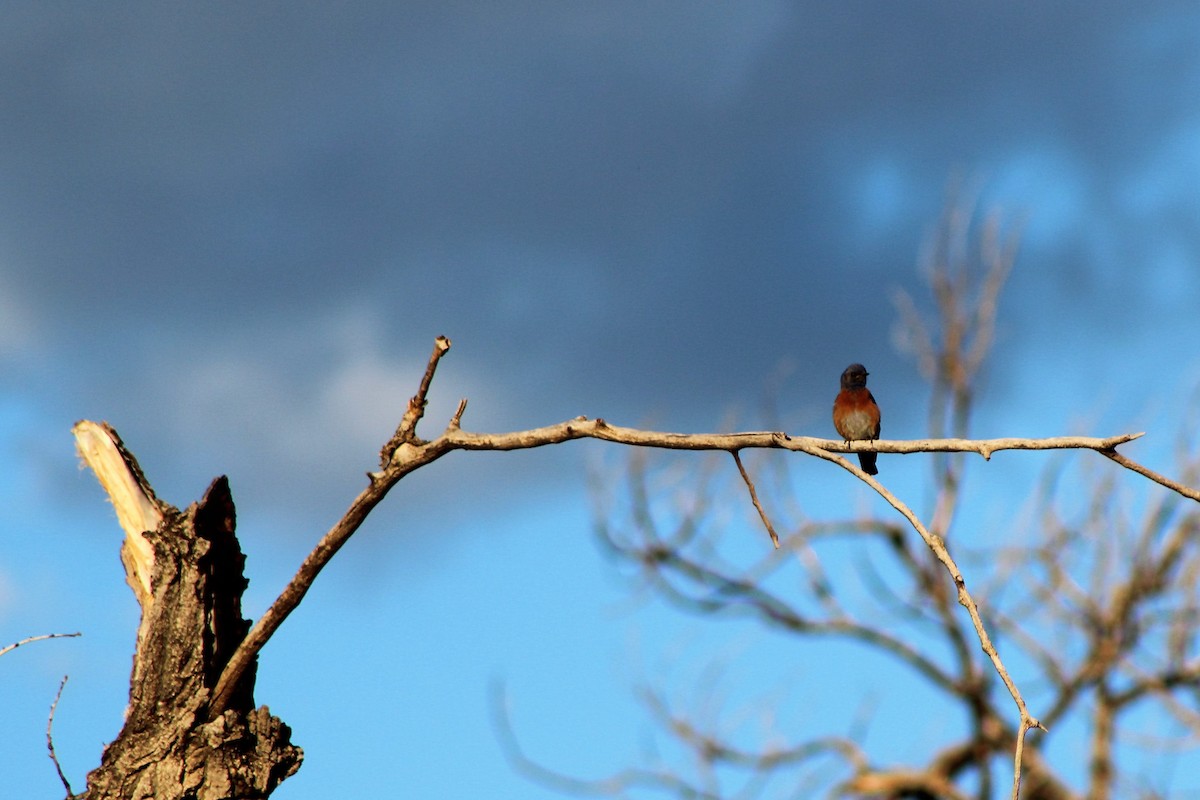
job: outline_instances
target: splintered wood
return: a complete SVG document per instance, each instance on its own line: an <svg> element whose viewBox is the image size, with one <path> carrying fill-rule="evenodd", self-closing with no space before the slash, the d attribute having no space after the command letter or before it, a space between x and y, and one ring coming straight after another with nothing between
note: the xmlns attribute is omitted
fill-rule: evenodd
<svg viewBox="0 0 1200 800"><path fill-rule="evenodd" d="M126 570L127 580L144 611L152 596L151 579L154 562L154 550L142 533L157 529L163 518L158 501L136 462L124 447L115 431L108 424L82 420L73 426L77 450L84 463L94 472L113 505L120 525L125 532L125 538L121 551L121 558Z"/></svg>

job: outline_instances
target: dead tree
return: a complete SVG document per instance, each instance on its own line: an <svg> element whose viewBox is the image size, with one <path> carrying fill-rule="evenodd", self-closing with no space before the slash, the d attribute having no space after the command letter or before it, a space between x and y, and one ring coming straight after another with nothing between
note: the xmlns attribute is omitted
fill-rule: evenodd
<svg viewBox="0 0 1200 800"><path fill-rule="evenodd" d="M254 669L246 670L233 685L224 708L214 713L211 695L232 653L245 638L250 623L241 616L241 598L247 582L243 574L244 558L235 534L235 509L225 476L212 481L202 500L181 511L157 499L134 458L111 427L84 421L74 428L79 452L106 488L126 536L120 553L127 579L142 609L123 731L103 752L100 766L88 774L88 787L79 797L95 800L107 798L126 800L185 798L265 798L300 766L303 751L290 743L290 729L264 707L253 708Z"/></svg>
<svg viewBox="0 0 1200 800"><path fill-rule="evenodd" d="M416 433L438 363L451 347L448 339L439 336L419 386L362 490L342 518L322 537L272 605L253 625L241 616L244 559L235 534L235 509L226 478L216 478L200 501L181 511L159 500L113 427L85 421L74 426L78 449L108 493L125 533L121 562L142 610L125 725L92 772L80 798L217 800L266 797L301 765L302 751L291 743L291 730L253 697L256 663L273 634L301 602L317 576L394 485L410 473L456 450L523 450L587 437L642 448L716 452L730 455L773 539L776 535L768 505L761 502L739 453L757 449L789 451L822 459L854 475L891 504L899 516L870 522L865 531L883 538L919 577L922 613L929 609L952 631L964 672L944 677L960 697L977 705L977 736L966 747L939 754L940 768L902 774L873 768L851 742L833 739L804 747L839 752L856 765L846 792L865 795L952 796L959 768L1002 751L1015 758L1014 796L1024 770L1030 780L1029 797L1066 796L1036 754L1021 756L1026 731L1042 726L1007 673L990 637L1009 628L998 620L992 632L943 538L953 516L957 476L966 454L989 455L1009 449L1078 449L1095 451L1195 501L1200 494L1124 458L1115 448L1141 435L969 440L957 423L933 438L916 441L845 442L769 431L717 434L659 432L620 427L583 416L541 428L501 434L472 433L461 428L467 402L463 399L442 433L428 440ZM738 596L776 624L801 630L831 622L811 619L740 574L723 574L689 558L683 542L656 540L634 549L614 538L612 545L659 575L682 573L726 598ZM946 498L927 524L885 486L842 455L866 448L882 453L940 453ZM969 409L970 357L934 365L953 420ZM773 764L798 753L759 757L708 738L697 738L713 757ZM920 669L943 673L930 657L896 638L880 638L880 642ZM813 543L808 528L785 528L783 550L805 552ZM962 332L989 332L993 311L977 305ZM818 564L811 561L810 588L828 604L837 600L824 590ZM994 700L989 675L1000 678L1011 707ZM764 536L764 571L779 553ZM967 656L978 647L988 655L987 670ZM1084 686L1088 675L1064 674L1067 685ZM1156 585L1150 571L1138 590L1144 594ZM877 630L859 624L858 635L879 638ZM683 603L711 603L681 591ZM1125 701L1115 686L1114 705ZM947 299L961 296L950 284ZM1159 680L1192 679L1189 673Z"/></svg>
<svg viewBox="0 0 1200 800"><path fill-rule="evenodd" d="M1037 490L1029 537L1006 529L990 535L991 547L963 539L961 488L971 450L987 458L995 447L925 447L947 436L968 437L980 376L992 349L998 304L1013 257L1013 244L993 218L975 236L970 213L954 207L928 253L933 313L921 314L914 299L900 294L901 337L930 385L929 440L913 447L932 453L932 511L922 523L881 484L845 460L828 454L901 513L818 520L805 513L805 486L790 477L792 461L765 453L748 465L736 464L754 505L787 557L768 551L746 554L739 526L720 519L716 510L745 499L737 477L718 482L719 461L680 471L635 451L610 478L625 482L599 499L598 526L601 542L632 575L637 593L652 592L686 611L708 617L740 615L792 638L851 641L864 646L881 668L932 688L941 699L931 712L966 722L920 763L896 765L877 762L846 730L852 723L797 721L805 736L735 736L712 715L673 706L660 686L644 690L648 713L679 758L663 758L598 780L582 780L527 757L504 714L499 723L512 761L532 778L571 794L614 797L753 798L776 786L787 796L829 795L868 798L992 798L1008 792L1032 800L1156 796L1155 777L1121 769L1121 751L1137 735L1160 747L1171 739L1144 722L1148 713L1179 728L1173 744L1195 748L1200 738L1200 512L1195 505L1200 469L1194 432L1180 437L1182 481L1167 480L1117 454L1115 440L1094 450L1167 488L1133 517L1115 500L1118 473L1093 470L1083 507L1067 513L1057 501L1064 461L1055 463ZM1040 753L1060 729L1075 737L1082 722L1089 736L1085 784ZM849 539L861 553L859 584L873 588L869 598L848 588L847 576L829 565L830 552ZM1000 660L998 651L1034 666L1033 717ZM969 558L972 593L947 551L947 540L959 559ZM1021 747L1028 729L1042 729L1032 750Z"/></svg>

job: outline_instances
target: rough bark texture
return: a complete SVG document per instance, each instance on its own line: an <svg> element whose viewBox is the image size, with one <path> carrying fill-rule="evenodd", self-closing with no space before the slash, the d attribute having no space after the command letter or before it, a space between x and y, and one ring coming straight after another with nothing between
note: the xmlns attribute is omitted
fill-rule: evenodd
<svg viewBox="0 0 1200 800"><path fill-rule="evenodd" d="M299 768L304 753L290 742L290 729L264 707L254 709L254 668L245 671L225 712L207 722L210 695L227 661L250 627L241 614L241 598L247 582L243 575L244 557L234 533L235 511L226 477L220 477L209 487L203 500L182 512L159 502L164 518L156 530L142 534L154 550L150 597L144 602L125 725L118 738L105 749L100 766L89 774L87 790L77 797L93 800L108 798L127 800L212 800L264 798Z"/></svg>

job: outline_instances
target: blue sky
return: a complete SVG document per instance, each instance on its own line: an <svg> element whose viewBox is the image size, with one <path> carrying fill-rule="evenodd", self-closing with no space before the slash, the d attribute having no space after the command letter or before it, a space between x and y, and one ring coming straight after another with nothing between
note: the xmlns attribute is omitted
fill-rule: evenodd
<svg viewBox="0 0 1200 800"><path fill-rule="evenodd" d="M998 347L974 423L979 436L1149 430L1129 454L1169 470L1173 436L1200 364L1200 11L1192 3L952 3L364 4L4 4L0 29L0 498L0 642L51 631L83 631L81 639L39 643L0 659L6 784L28 797L59 796L43 742L45 715L61 675L71 674L55 725L60 757L77 791L120 725L138 611L116 558L121 533L93 477L77 468L69 426L82 417L116 425L163 499L184 507L218 474L230 475L250 581L246 612L257 617L356 493L413 391L437 334L454 340L433 387L426 432L439 430L462 395L471 398L465 428L516 431L582 414L684 432L716 429L732 407L751 417L772 375L791 364L779 394L791 431L829 436L828 407L845 364L866 362L890 438L921 436L926 396L912 364L893 347L893 290L921 291L915 264L955 175L981 187L981 205L1023 222L1023 244L1001 313ZM569 773L597 777L639 760L649 728L631 687L664 681L683 688L713 655L733 651L739 668L779 642L747 626L707 624L628 597L627 586L592 538L587 468L615 454L593 442L536 453L455 454L404 481L336 560L262 655L257 697L292 726L307 762L276 794L286 800L392 792L414 797L553 796L511 773L489 721L488 686L500 677L509 685L517 731L534 755ZM839 676L788 650L768 688L808 704L840 690ZM804 464L816 490L812 514L834 516L872 502L845 476ZM1045 460L997 463L1004 487L975 486L982 509L1004 508L1004 491L1019 497ZM925 475L913 460L881 460L882 477L920 499ZM902 759L911 732L889 738L884 709L870 742ZM728 670L731 696L751 695Z"/></svg>

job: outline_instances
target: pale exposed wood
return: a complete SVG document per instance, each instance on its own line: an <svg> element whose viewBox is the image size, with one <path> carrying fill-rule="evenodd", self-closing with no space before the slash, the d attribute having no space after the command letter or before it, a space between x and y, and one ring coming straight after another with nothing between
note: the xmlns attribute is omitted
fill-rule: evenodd
<svg viewBox="0 0 1200 800"><path fill-rule="evenodd" d="M143 534L156 529L163 519L162 508L132 455L126 450L115 430L105 423L81 420L72 427L78 454L96 476L110 499L125 535L121 553L127 580L143 609L143 616L153 595L151 584L154 564L154 550Z"/></svg>
<svg viewBox="0 0 1200 800"><path fill-rule="evenodd" d="M142 604L142 614L130 683L130 699L123 730L104 750L98 767L89 772L87 789L74 798L94 800L262 800L299 767L303 754L290 740L290 729L264 707L254 708L254 670L243 671L231 688L225 711L209 720L207 712L212 690L236 646L243 641L250 624L241 615L244 558L234 533L236 513L225 477L216 478L202 499L182 512L158 501L133 457L124 449L115 431L103 424L81 423L75 428L82 456L93 467L117 509L127 540L144 542L146 549L123 548L129 579Z"/></svg>

